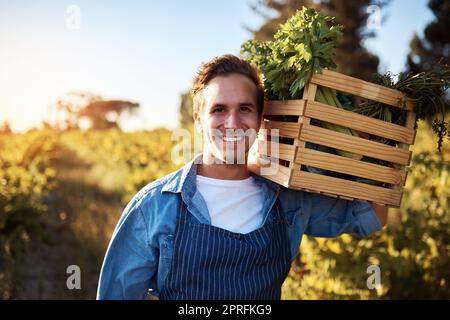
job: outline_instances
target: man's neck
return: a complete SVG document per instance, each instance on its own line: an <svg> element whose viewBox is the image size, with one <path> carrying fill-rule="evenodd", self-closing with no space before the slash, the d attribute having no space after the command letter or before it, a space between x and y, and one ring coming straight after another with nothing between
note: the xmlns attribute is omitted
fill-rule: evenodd
<svg viewBox="0 0 450 320"><path fill-rule="evenodd" d="M242 180L247 178L251 175L247 167L247 164L225 164L227 163L220 164L212 161L203 155L203 162L197 166L197 174L203 176L211 178L227 180Z"/></svg>

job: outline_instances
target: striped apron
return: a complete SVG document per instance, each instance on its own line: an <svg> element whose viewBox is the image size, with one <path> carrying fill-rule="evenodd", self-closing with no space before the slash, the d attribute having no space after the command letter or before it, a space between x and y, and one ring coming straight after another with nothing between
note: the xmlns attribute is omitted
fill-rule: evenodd
<svg viewBox="0 0 450 320"><path fill-rule="evenodd" d="M281 298L281 287L290 269L291 257L287 229L287 224L277 199L276 204L272 209L265 225L247 234L235 233L212 225L197 223L189 220L187 206L182 202L177 224L176 233L174 239L174 250L171 268L165 280L160 295L160 300L183 300L206 299L210 300L227 299L259 299L264 300Z"/></svg>

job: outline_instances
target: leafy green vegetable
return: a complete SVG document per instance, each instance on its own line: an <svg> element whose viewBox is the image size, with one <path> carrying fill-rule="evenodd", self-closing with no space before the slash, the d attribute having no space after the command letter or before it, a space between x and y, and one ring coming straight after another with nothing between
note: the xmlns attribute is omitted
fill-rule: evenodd
<svg viewBox="0 0 450 320"><path fill-rule="evenodd" d="M449 139L450 129L450 120L445 120L445 116L450 112L450 104L446 96L450 83L450 67L446 65L442 65L438 63L435 67L433 71L422 72L417 74L409 73L400 73L396 82L392 73L380 74L375 75L372 82L403 92L406 96L415 102L416 121L421 120L427 120L432 122L432 129L438 138L438 150L441 151L443 141L445 136ZM401 125L404 125L406 120L406 110L397 108L393 108L378 102L371 101L361 104L354 109L355 112ZM404 104L404 100L400 102Z"/></svg>
<svg viewBox="0 0 450 320"><path fill-rule="evenodd" d="M342 26L327 26L333 22L334 17L322 15L314 10L303 7L284 24L280 28L274 37L274 41L259 42L251 39L242 45L241 52L247 60L258 66L264 75L264 83L267 100L278 100L297 99L301 97L304 87L313 73L319 73L323 68L334 69L336 66L333 60L338 39L341 35Z"/></svg>
<svg viewBox="0 0 450 320"><path fill-rule="evenodd" d="M255 40L250 40L244 43L241 48L241 54L249 61L256 65L263 72L266 100L281 100L298 99L302 97L304 88L313 74L320 73L322 69L335 69L334 59L337 43L342 34L342 26L332 26L334 18L330 16L324 16L314 10L303 7L299 10L284 24L280 26L272 41L259 42ZM434 72L421 73L416 75L410 74L401 74L396 83L391 75L379 75L373 82L401 91L409 98L413 99L416 104L415 110L418 119L427 119L440 113L443 118L434 120L433 129L439 138L438 144L440 149L443 138L446 134L450 134L450 122L446 123L443 119L444 113L448 111L448 105L445 101L445 92L449 85L450 72L447 66ZM331 106L360 113L371 117L398 124L404 125L406 118L406 110L402 108L392 108L384 104L372 101L364 102L354 108L352 95L319 86L316 95L316 100ZM377 159L369 160L361 155L340 150L334 150L338 155L358 160L373 162L381 165L390 166L390 164ZM360 136L356 130L325 122L319 121L322 127L349 135ZM370 135L371 140L396 146L396 141ZM382 186L382 182L350 176L348 178L357 181Z"/></svg>
<svg viewBox="0 0 450 320"><path fill-rule="evenodd" d="M316 94L316 100L319 102L343 109L344 109L337 97L336 93L333 89L323 87L319 87ZM325 128L331 130L349 135L358 136L358 134L355 130L345 127L330 123L321 121L321 125ZM357 160L361 160L363 155L360 155L345 151L341 150L335 150L337 154L346 157L351 158Z"/></svg>
<svg viewBox="0 0 450 320"><path fill-rule="evenodd" d="M335 26L329 27L334 18L330 16L324 16L314 10L303 7L281 27L274 37L276 41L258 42L252 39L243 44L240 52L251 62L258 66L265 76L264 83L267 98L271 100L275 99L279 100L296 99L302 97L303 89L313 73L318 73L324 68L332 69L336 67L333 60L338 39L342 34L342 26ZM340 103L334 90L320 86L317 91L317 101L339 108L344 108ZM358 136L355 130L329 123L321 122L322 126L328 129L349 135ZM340 150L335 150L339 155L359 160L363 156Z"/></svg>

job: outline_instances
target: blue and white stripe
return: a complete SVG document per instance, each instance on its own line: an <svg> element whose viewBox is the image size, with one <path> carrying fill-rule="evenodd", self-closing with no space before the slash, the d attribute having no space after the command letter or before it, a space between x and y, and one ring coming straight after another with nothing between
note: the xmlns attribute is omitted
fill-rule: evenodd
<svg viewBox="0 0 450 320"><path fill-rule="evenodd" d="M236 233L211 225L191 221L186 206L182 203L177 221L171 270L166 277L160 296L160 300L229 299L238 300L255 299L281 299L281 287L289 271L291 262L290 246L287 230L287 223L277 200L275 205L271 210L272 219L267 220L263 227L246 234Z"/></svg>

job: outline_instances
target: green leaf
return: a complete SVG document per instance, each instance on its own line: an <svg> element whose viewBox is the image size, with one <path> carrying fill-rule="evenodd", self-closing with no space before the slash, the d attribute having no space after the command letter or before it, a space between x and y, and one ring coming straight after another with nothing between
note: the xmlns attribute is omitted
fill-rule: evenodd
<svg viewBox="0 0 450 320"><path fill-rule="evenodd" d="M264 74L265 82L266 97L277 98L282 100L297 98L308 81L311 74L325 68L334 69L335 65L333 59L337 42L342 34L342 26L329 27L328 24L335 18L321 14L312 9L303 8L299 10L279 28L275 35L274 40L261 43L254 40L248 41L241 46L241 52L247 60L257 65Z"/></svg>

